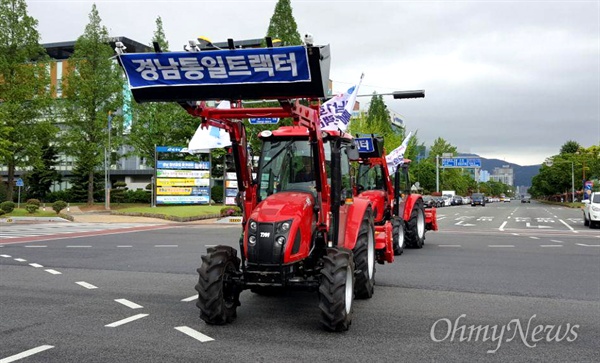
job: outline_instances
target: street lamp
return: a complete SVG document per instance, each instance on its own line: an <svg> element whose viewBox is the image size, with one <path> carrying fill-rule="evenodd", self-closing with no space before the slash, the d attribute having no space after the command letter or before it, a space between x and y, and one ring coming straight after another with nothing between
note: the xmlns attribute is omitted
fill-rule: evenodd
<svg viewBox="0 0 600 363"><path fill-rule="evenodd" d="M569 161L565 160L563 161L557 161L560 162L564 162L571 163L572 189L572 202L575 202L575 191L574 184L575 186L574 179L574 163L573 161ZM554 160L550 158L546 160L545 164L549 167L553 166Z"/></svg>
<svg viewBox="0 0 600 363"><path fill-rule="evenodd" d="M110 211L110 170L111 148L111 136L112 116L112 112L108 111L108 122L107 126L108 132L108 146L105 150L105 209Z"/></svg>

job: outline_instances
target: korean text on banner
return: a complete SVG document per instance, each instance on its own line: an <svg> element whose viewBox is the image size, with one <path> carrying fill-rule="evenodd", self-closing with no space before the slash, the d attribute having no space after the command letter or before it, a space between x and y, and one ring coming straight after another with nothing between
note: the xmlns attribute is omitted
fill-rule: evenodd
<svg viewBox="0 0 600 363"><path fill-rule="evenodd" d="M388 166L388 170L389 174L395 173L398 167L403 164L404 160L404 154L406 150L409 141L412 134L412 132L410 132L399 147L395 149L386 156L386 161Z"/></svg>
<svg viewBox="0 0 600 363"><path fill-rule="evenodd" d="M321 105L320 111L321 130L337 130L346 131L348 126L355 103L359 87L360 87L364 74L361 74L360 80L356 85L349 88L346 92L337 95Z"/></svg>

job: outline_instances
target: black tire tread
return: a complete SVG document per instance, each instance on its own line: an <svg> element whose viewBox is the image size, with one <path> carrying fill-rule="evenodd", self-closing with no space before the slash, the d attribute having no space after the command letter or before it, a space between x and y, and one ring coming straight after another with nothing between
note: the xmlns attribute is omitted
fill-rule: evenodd
<svg viewBox="0 0 600 363"><path fill-rule="evenodd" d="M351 251L343 248L327 248L327 255L323 257L323 267L321 271L321 282L319 288L319 308L321 312L321 323L327 330L334 331L347 331L352 321L352 305L349 314L346 313L345 301L346 277L348 266L350 266L350 273L354 275L354 263Z"/></svg>
<svg viewBox="0 0 600 363"><path fill-rule="evenodd" d="M355 247L353 251L355 266L356 270L361 272L355 275L355 297L359 299L367 299L372 297L374 291L375 277L375 254L373 257L373 261L371 261L374 267L373 276L369 279L368 267L369 263L368 258L368 232L374 233L373 221L370 209L367 209L361 223ZM374 244L374 235L372 235L372 241Z"/></svg>
<svg viewBox="0 0 600 363"><path fill-rule="evenodd" d="M423 247L424 241L424 237L419 239L418 232L418 217L419 213L422 213L424 217L424 211L423 206L421 201L417 201L414 205L410 215L410 220L406 223L407 225L405 237L407 245L413 248L419 249ZM425 221L423 217L423 222Z"/></svg>

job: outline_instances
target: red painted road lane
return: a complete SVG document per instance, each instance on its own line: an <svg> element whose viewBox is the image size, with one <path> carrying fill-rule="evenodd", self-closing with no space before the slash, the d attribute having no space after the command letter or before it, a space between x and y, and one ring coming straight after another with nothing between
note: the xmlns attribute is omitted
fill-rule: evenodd
<svg viewBox="0 0 600 363"><path fill-rule="evenodd" d="M98 231L63 233L59 233L40 236L22 237L18 237L0 240L0 245L6 245L51 240L68 239L85 237L127 233L137 232L142 231L163 229L172 228L178 226L173 224L165 225L140 226L136 227L127 227L119 229L110 229Z"/></svg>

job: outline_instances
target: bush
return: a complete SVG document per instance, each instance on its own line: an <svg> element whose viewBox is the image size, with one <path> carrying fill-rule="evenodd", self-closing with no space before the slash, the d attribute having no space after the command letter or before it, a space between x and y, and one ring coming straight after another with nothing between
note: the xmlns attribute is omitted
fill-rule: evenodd
<svg viewBox="0 0 600 363"><path fill-rule="evenodd" d="M56 201L67 200L71 201L70 191L66 190L60 190L62 191L57 191L48 193L45 198L45 202L52 203Z"/></svg>
<svg viewBox="0 0 600 363"><path fill-rule="evenodd" d="M223 217L230 216L241 216L242 214L242 209L236 206L225 206L227 207L223 207L220 211L220 215Z"/></svg>
<svg viewBox="0 0 600 363"><path fill-rule="evenodd" d="M0 216L1 216L6 213L1 209L0 210Z"/></svg>
<svg viewBox="0 0 600 363"><path fill-rule="evenodd" d="M211 199L215 201L217 203L222 203L223 201L223 187L219 185L214 185L211 189Z"/></svg>
<svg viewBox="0 0 600 363"><path fill-rule="evenodd" d="M137 190L128 190L123 193L125 203L150 203L151 201L151 195L150 191L139 189Z"/></svg>
<svg viewBox="0 0 600 363"><path fill-rule="evenodd" d="M67 207L67 203L61 200L57 201L52 204L52 208L58 215L60 212L60 211Z"/></svg>
<svg viewBox="0 0 600 363"><path fill-rule="evenodd" d="M31 204L35 205L39 208L41 205L41 204L40 200L32 198L33 199L28 199L26 203L27 204Z"/></svg>
<svg viewBox="0 0 600 363"><path fill-rule="evenodd" d="M39 205L27 203L25 207L28 213L33 214L39 209Z"/></svg>
<svg viewBox="0 0 600 363"><path fill-rule="evenodd" d="M10 213L14 210L15 206L15 203L11 201L5 201L0 204L0 209L1 209L6 213Z"/></svg>

